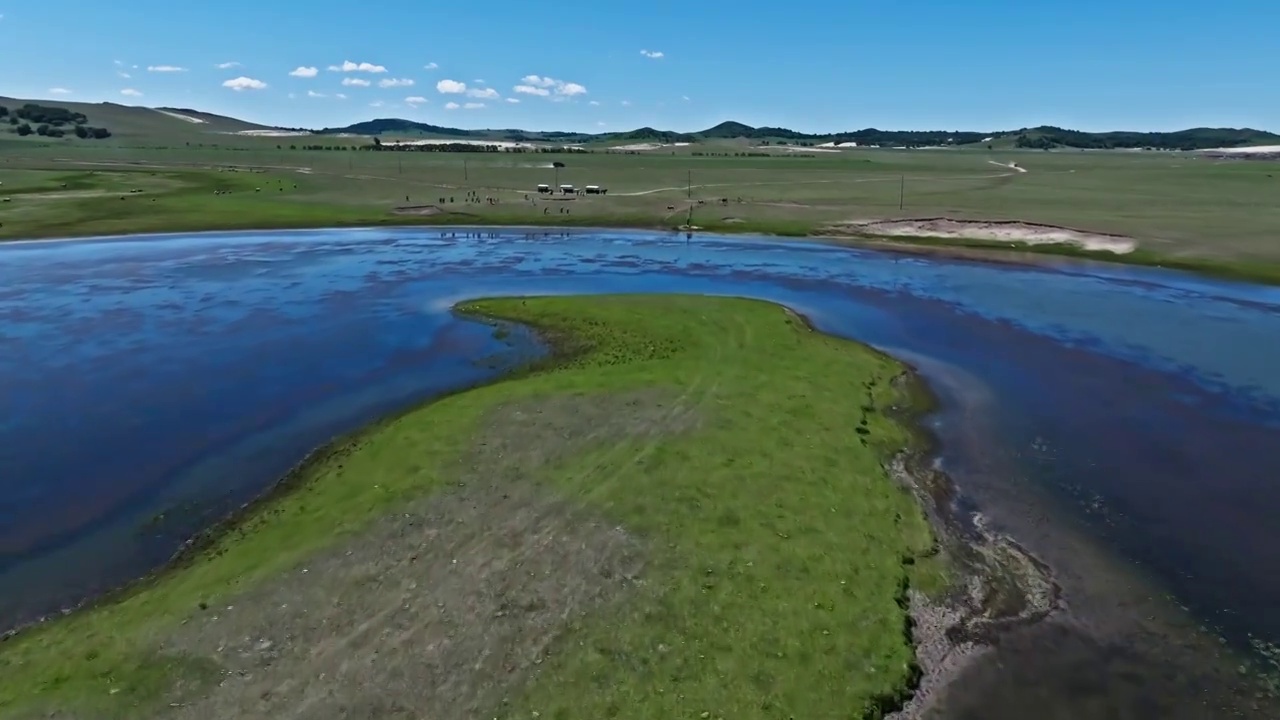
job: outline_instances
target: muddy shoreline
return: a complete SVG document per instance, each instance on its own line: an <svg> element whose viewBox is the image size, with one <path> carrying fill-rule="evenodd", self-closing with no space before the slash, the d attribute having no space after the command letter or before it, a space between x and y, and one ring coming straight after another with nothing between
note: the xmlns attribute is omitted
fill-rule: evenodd
<svg viewBox="0 0 1280 720"><path fill-rule="evenodd" d="M918 720L934 713L941 691L961 676L1006 631L1039 623L1061 609L1062 591L1050 566L1008 536L994 531L981 515L967 516L958 506L959 489L953 479L935 466L942 442L924 421L939 409L941 400L916 368L905 360L863 344L863 348L890 359L905 369L891 381L906 403L885 413L911 433L910 446L896 453L884 466L886 473L916 498L936 535L932 555L942 557L949 573L949 589L935 598L908 586L901 601L908 611L907 639L915 648L917 671L915 683L899 701L886 708L885 720ZM790 308L785 310L811 332L819 332L807 316Z"/></svg>

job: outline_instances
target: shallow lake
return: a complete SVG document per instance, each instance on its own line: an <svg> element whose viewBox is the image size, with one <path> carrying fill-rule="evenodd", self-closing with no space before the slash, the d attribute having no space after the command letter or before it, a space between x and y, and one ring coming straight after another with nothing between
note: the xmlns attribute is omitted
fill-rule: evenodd
<svg viewBox="0 0 1280 720"><path fill-rule="evenodd" d="M488 295L671 292L750 296L781 302L807 315L819 329L880 347L916 365L944 401L931 423L942 442L942 460L971 505L1053 565L1081 622L1024 638L1031 646L1053 641L1065 666L1042 669L1074 677L1072 689L1046 688L1052 698L1074 693L1104 704L1066 707L1076 714L1107 707L1099 717L1138 717L1153 710L1154 677L1178 685L1156 661L1128 657L1129 635L1201 653L1180 631L1190 617L1238 649L1280 638L1280 451L1280 289L1216 281L1162 270L1063 262L1028 266L905 256L795 242L645 232L440 229L362 229L260 233L225 233L6 244L0 254L0 630L143 573L168 557L191 531L266 488L314 446L384 414L496 374L495 365L473 360L509 351L487 327L452 316L454 302ZM1007 717L1042 700L1003 683L1009 711L968 715L961 697L954 704L955 717ZM1128 680L1083 677L1119 666ZM1159 631L1135 618L1160 615ZM1132 684L1128 697L1113 683Z"/></svg>

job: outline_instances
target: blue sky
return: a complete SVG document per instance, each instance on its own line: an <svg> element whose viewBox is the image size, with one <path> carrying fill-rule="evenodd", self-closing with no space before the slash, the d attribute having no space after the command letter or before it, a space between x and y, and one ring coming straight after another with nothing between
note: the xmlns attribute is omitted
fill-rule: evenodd
<svg viewBox="0 0 1280 720"><path fill-rule="evenodd" d="M1009 0L847 2L806 0L777 4L602 0L566 3L494 0L479 3L394 0L372 5L322 0L288 4L243 0L182 3L158 0L54 5L0 0L0 45L9 59L0 73L0 95L190 107L269 124L311 127L343 125L376 117L402 117L449 126L618 131L644 126L694 131L728 119L818 132L861 128L994 130L1048 124L1087 130L1168 130L1196 126L1249 126L1280 131L1280 3L1273 0L1016 2Z"/></svg>

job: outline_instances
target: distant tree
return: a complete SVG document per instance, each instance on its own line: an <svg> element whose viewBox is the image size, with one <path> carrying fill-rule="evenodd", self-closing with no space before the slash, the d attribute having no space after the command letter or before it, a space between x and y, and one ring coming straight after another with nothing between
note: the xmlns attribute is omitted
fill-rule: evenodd
<svg viewBox="0 0 1280 720"><path fill-rule="evenodd" d="M77 137L82 139L86 139L90 137L90 132L85 126L81 125L76 125L74 129L74 133Z"/></svg>
<svg viewBox="0 0 1280 720"><path fill-rule="evenodd" d="M31 126L27 123L23 123L17 126L16 131L19 136L27 136L33 133Z"/></svg>
<svg viewBox="0 0 1280 720"><path fill-rule="evenodd" d="M91 129L91 134L94 139L104 139L110 137L111 133L106 128L96 127Z"/></svg>
<svg viewBox="0 0 1280 720"><path fill-rule="evenodd" d="M40 124L36 129L36 134L40 136L48 136L50 129L50 124Z"/></svg>
<svg viewBox="0 0 1280 720"><path fill-rule="evenodd" d="M290 150L296 150L297 148L296 144L291 144L290 146Z"/></svg>
<svg viewBox="0 0 1280 720"><path fill-rule="evenodd" d="M7 107L0 105L0 117L4 117L8 115L9 111Z"/></svg>
<svg viewBox="0 0 1280 720"><path fill-rule="evenodd" d="M58 121L80 124L86 123L87 119L84 114L68 110L63 108L43 106L33 103L27 103L13 112L19 117L30 122L43 123L50 123Z"/></svg>
<svg viewBox="0 0 1280 720"><path fill-rule="evenodd" d="M380 149L382 145L382 143L379 137L375 136L373 138L373 142L374 146Z"/></svg>
<svg viewBox="0 0 1280 720"><path fill-rule="evenodd" d="M65 136L65 132L62 128L54 127L47 131L47 136L54 138L60 138Z"/></svg>

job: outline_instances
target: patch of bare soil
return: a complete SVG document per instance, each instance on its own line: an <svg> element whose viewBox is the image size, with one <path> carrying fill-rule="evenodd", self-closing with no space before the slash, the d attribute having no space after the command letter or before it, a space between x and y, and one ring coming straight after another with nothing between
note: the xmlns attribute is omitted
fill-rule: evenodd
<svg viewBox="0 0 1280 720"><path fill-rule="evenodd" d="M552 651L554 641L579 618L620 598L640 580L645 553L638 539L536 481L539 473L587 449L648 440L695 427L698 415L660 391L649 391L607 396L556 397L502 406L492 413L470 451L455 466L450 490L381 520L371 530L228 602L194 612L178 631L161 642L162 653L207 659L223 669L215 687L174 687L171 706L159 716L172 719L401 718L466 719L491 716Z"/></svg>
<svg viewBox="0 0 1280 720"><path fill-rule="evenodd" d="M1104 251L1120 254L1133 252L1137 247L1137 240L1126 236L1073 229L1058 226L1017 221L978 221L936 217L930 218L891 220L855 220L838 223L823 229L827 233L877 237L923 237L978 240L996 242L1022 243L1030 245L1059 244L1073 245L1087 250Z"/></svg>
<svg viewBox="0 0 1280 720"><path fill-rule="evenodd" d="M436 205L414 205L412 206L403 206L397 207L392 210L393 214L401 215L432 216L445 212Z"/></svg>

